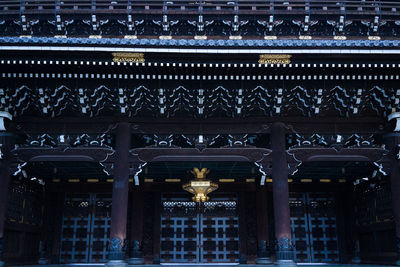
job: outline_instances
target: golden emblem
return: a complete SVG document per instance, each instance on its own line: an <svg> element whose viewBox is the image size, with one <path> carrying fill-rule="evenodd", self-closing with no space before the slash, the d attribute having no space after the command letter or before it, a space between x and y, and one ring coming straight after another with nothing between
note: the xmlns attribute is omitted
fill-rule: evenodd
<svg viewBox="0 0 400 267"><path fill-rule="evenodd" d="M290 60L292 56L291 55L283 54L263 54L259 55L259 64L290 64L291 62L291 60Z"/></svg>
<svg viewBox="0 0 400 267"><path fill-rule="evenodd" d="M202 168L201 170L198 168L194 168L191 172L195 177L195 179L190 181L189 183L183 185L182 188L187 191L193 194L194 194L193 201L198 202L205 202L209 200L208 194L218 189L218 185L216 183L209 181L211 180L206 179L206 175L210 172L207 168Z"/></svg>

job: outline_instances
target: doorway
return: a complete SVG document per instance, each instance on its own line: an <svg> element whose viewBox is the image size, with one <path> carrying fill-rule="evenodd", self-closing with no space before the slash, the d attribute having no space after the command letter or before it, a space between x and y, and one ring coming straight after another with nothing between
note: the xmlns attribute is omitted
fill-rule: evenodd
<svg viewBox="0 0 400 267"><path fill-rule="evenodd" d="M336 213L334 197L332 193L290 193L290 200L291 224L292 237L295 247L295 260L298 262L321 262L334 263L339 261L338 242L336 224Z"/></svg>
<svg viewBox="0 0 400 267"><path fill-rule="evenodd" d="M60 263L101 263L107 261L107 249L110 232L111 216L111 205L112 201L111 194L102 194L89 193L85 194L67 194L65 199L62 228L60 259Z"/></svg>
<svg viewBox="0 0 400 267"><path fill-rule="evenodd" d="M161 229L161 262L166 263L234 263L239 262L239 228L238 207L237 198L213 198L213 201L206 202L201 205L183 198L170 198L162 197L162 204Z"/></svg>

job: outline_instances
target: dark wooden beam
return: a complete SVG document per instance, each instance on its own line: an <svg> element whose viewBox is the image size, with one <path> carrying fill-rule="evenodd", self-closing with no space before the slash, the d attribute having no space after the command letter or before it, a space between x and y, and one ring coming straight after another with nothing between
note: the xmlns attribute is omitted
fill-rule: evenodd
<svg viewBox="0 0 400 267"><path fill-rule="evenodd" d="M335 117L312 118L298 117L289 117L275 118L271 117L249 118L227 118L223 119L219 118L199 119L152 119L150 124L145 118L128 118L120 117L117 121L128 122L132 124L132 133L155 134L218 134L263 133L269 133L271 123L281 121L290 127L292 132L303 133L334 134L373 133L383 132L387 122L384 118L372 117L343 118ZM104 133L110 131L115 125L116 121L116 117L80 118L63 117L57 118L21 117L14 120L10 125L16 132L27 133L53 133L57 134L80 133Z"/></svg>
<svg viewBox="0 0 400 267"><path fill-rule="evenodd" d="M290 162L294 162L296 161L301 162L324 161L365 161L376 162L383 159L383 158L389 151L385 149L380 147L367 147L357 147L343 148L339 150L334 148L316 147L303 147L295 148L287 150L288 160Z"/></svg>
<svg viewBox="0 0 400 267"><path fill-rule="evenodd" d="M263 160L267 155L271 153L271 150L263 148L258 148L247 146L238 146L240 147L222 148L206 148L202 150L195 148L163 148L153 147L132 149L130 152L133 158L137 157L141 161L145 162L168 161L230 161L228 160L238 161L257 162Z"/></svg>
<svg viewBox="0 0 400 267"><path fill-rule="evenodd" d="M20 147L12 151L14 158L17 162L27 162L50 161L77 161L98 162L102 162L107 160L109 156L113 155L115 151L113 149L105 147L66 147L60 146L52 148L38 147Z"/></svg>

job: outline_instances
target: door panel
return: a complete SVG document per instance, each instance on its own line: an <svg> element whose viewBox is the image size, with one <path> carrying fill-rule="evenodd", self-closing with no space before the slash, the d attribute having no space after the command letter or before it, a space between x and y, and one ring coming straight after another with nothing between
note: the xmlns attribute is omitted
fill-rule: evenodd
<svg viewBox="0 0 400 267"><path fill-rule="evenodd" d="M338 262L339 256L337 240L336 222L335 207L332 193L290 193L291 220L292 238L295 245L295 259L299 262Z"/></svg>
<svg viewBox="0 0 400 267"><path fill-rule="evenodd" d="M175 217L170 216L166 217L162 217L161 225L162 229L161 234L161 260L164 262L184 262L197 263L197 256L198 252L197 241L198 216L184 217Z"/></svg>
<svg viewBox="0 0 400 267"><path fill-rule="evenodd" d="M239 246L238 223L238 217L207 217L201 216L200 233L200 244L203 244L201 251L200 258L200 263L213 263L232 262L236 262L239 256Z"/></svg>
<svg viewBox="0 0 400 267"><path fill-rule="evenodd" d="M238 262L239 254L239 247L238 220L236 206L236 201L220 201L206 202L201 210L195 203L186 200L186 198L180 199L169 199L163 198L163 213L161 219L161 262L194 263L223 263Z"/></svg>
<svg viewBox="0 0 400 267"><path fill-rule="evenodd" d="M334 202L332 194L320 193L308 193L307 197L309 205L309 223L311 235L310 234L311 252L311 258L313 262L338 262L339 259L337 234L336 227L336 218Z"/></svg>
<svg viewBox="0 0 400 267"><path fill-rule="evenodd" d="M63 217L60 258L60 263L89 263L106 262L107 258L107 251L109 236L109 232L111 220L111 196L107 194L71 194L66 196Z"/></svg>

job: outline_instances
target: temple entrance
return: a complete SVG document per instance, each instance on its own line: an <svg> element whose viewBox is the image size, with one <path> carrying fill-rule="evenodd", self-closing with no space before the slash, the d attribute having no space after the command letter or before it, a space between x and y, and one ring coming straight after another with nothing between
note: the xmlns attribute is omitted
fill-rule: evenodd
<svg viewBox="0 0 400 267"><path fill-rule="evenodd" d="M291 221L292 239L295 245L295 258L297 262L339 262L338 242L336 226L336 212L334 199L332 193L290 193L290 199Z"/></svg>
<svg viewBox="0 0 400 267"><path fill-rule="evenodd" d="M199 207L195 202L188 201L187 198L162 198L162 205L161 228L161 262L168 263L233 263L239 261L239 224L237 198L213 198L212 201L205 202L203 207Z"/></svg>
<svg viewBox="0 0 400 267"><path fill-rule="evenodd" d="M111 194L70 194L66 195L65 200L62 226L62 230L60 260L61 263L95 263L107 261L107 246L109 238L109 234L111 221Z"/></svg>

